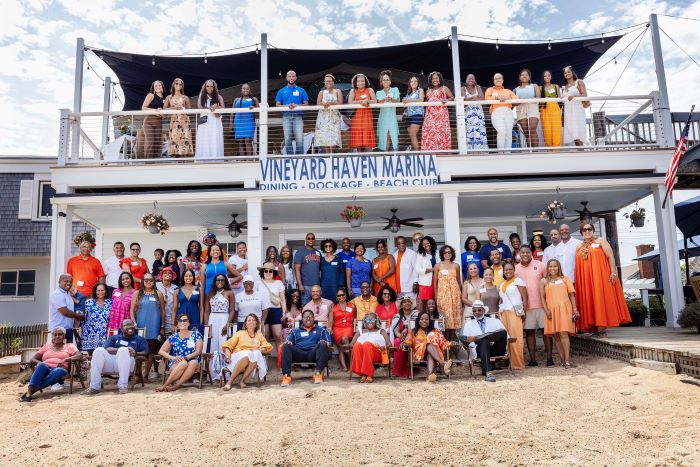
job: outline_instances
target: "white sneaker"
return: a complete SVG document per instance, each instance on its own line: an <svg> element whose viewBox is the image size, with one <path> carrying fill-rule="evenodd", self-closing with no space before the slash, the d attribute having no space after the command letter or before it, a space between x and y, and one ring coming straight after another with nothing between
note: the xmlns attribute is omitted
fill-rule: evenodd
<svg viewBox="0 0 700 467"><path fill-rule="evenodd" d="M63 385L59 383L56 383L50 387L50 391L54 392L58 391L62 391L64 389Z"/></svg>

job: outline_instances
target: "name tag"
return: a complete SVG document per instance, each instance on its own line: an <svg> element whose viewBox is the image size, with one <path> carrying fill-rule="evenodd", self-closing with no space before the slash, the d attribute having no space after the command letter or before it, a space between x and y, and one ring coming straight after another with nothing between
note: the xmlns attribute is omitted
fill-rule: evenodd
<svg viewBox="0 0 700 467"><path fill-rule="evenodd" d="M474 255L473 254L469 254L468 256L467 254L467 258L468 260L472 260L474 259Z"/></svg>
<svg viewBox="0 0 700 467"><path fill-rule="evenodd" d="M80 280L78 282L77 280L77 285L78 287L82 287L84 285L84 281Z"/></svg>
<svg viewBox="0 0 700 467"><path fill-rule="evenodd" d="M132 261L131 264L133 266L138 266L139 264L139 262L137 261Z"/></svg>
<svg viewBox="0 0 700 467"><path fill-rule="evenodd" d="M353 312L353 308L351 306L347 306L345 310L346 312L351 313Z"/></svg>
<svg viewBox="0 0 700 467"><path fill-rule="evenodd" d="M193 290L192 295L198 295L201 293L198 291L194 291Z"/></svg>
<svg viewBox="0 0 700 467"><path fill-rule="evenodd" d="M195 347L195 343L192 339L188 339L187 344L187 348L193 348Z"/></svg>
<svg viewBox="0 0 700 467"><path fill-rule="evenodd" d="M380 264L374 264L373 267L373 269L378 269L379 265Z"/></svg>
<svg viewBox="0 0 700 467"><path fill-rule="evenodd" d="M479 292L483 294L484 292L485 294L487 290L486 288L483 288L479 289Z"/></svg>
<svg viewBox="0 0 700 467"><path fill-rule="evenodd" d="M122 293L118 291L116 291L113 293L113 297L121 297Z"/></svg>
<svg viewBox="0 0 700 467"><path fill-rule="evenodd" d="M321 305L320 308L321 310L326 311L328 310L328 306L324 304L325 305Z"/></svg>
<svg viewBox="0 0 700 467"><path fill-rule="evenodd" d="M156 302L156 298L154 297L149 297L149 301L154 302Z"/></svg>
<svg viewBox="0 0 700 467"><path fill-rule="evenodd" d="M592 243L591 246L591 248L599 248L600 246L600 244L598 243Z"/></svg>
<svg viewBox="0 0 700 467"><path fill-rule="evenodd" d="M440 270L440 273L443 275L448 275L449 273L449 271L445 269L441 269L443 270Z"/></svg>
<svg viewBox="0 0 700 467"><path fill-rule="evenodd" d="M120 346L124 346L124 347L128 346L128 342L124 340L120 340L119 343Z"/></svg>
<svg viewBox="0 0 700 467"><path fill-rule="evenodd" d="M296 97L298 97L300 95L298 90L296 90L292 92L292 95Z"/></svg>
<svg viewBox="0 0 700 467"><path fill-rule="evenodd" d="M338 263L336 262L331 262L331 265L336 266L337 266Z"/></svg>
<svg viewBox="0 0 700 467"><path fill-rule="evenodd" d="M502 247L498 247L497 250L502 253L503 252L503 248Z"/></svg>
<svg viewBox="0 0 700 467"><path fill-rule="evenodd" d="M563 280L562 279L558 279L553 283L556 284L563 284Z"/></svg>
<svg viewBox="0 0 700 467"><path fill-rule="evenodd" d="M303 337L309 337L309 333L308 331L304 331L300 333L300 336Z"/></svg>
<svg viewBox="0 0 700 467"><path fill-rule="evenodd" d="M341 260L344 262L342 263L346 263L349 261L346 259Z"/></svg>
<svg viewBox="0 0 700 467"><path fill-rule="evenodd" d="M255 345L259 345L259 340L257 339L253 339L251 342Z"/></svg>

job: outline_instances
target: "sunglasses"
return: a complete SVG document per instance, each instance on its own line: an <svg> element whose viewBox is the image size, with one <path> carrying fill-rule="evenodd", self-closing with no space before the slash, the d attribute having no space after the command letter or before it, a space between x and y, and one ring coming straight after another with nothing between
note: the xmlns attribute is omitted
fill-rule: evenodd
<svg viewBox="0 0 700 467"><path fill-rule="evenodd" d="M332 248L332 245L331 244L327 244L322 247L324 248Z"/></svg>
<svg viewBox="0 0 700 467"><path fill-rule="evenodd" d="M595 230L591 227L587 227L582 229L583 232L592 232Z"/></svg>
<svg viewBox="0 0 700 467"><path fill-rule="evenodd" d="M385 292L381 295L385 296L389 296L391 295L390 292Z"/></svg>
<svg viewBox="0 0 700 467"><path fill-rule="evenodd" d="M264 273L273 273L276 271L269 269L264 269Z"/></svg>
<svg viewBox="0 0 700 467"><path fill-rule="evenodd" d="M315 240L315 237L306 237L306 240Z"/></svg>
<svg viewBox="0 0 700 467"><path fill-rule="evenodd" d="M131 251L139 251L142 249L138 248L131 248Z"/></svg>
<svg viewBox="0 0 700 467"><path fill-rule="evenodd" d="M368 289L371 287L369 286L361 286L361 289Z"/></svg>
<svg viewBox="0 0 700 467"><path fill-rule="evenodd" d="M336 297L339 298L344 297L347 295L344 293L340 294L337 294Z"/></svg>
<svg viewBox="0 0 700 467"><path fill-rule="evenodd" d="M143 279L143 282L154 282L154 279Z"/></svg>
<svg viewBox="0 0 700 467"><path fill-rule="evenodd" d="M178 322L182 323L186 323L189 322L189 319L185 318L181 318L183 319L179 319Z"/></svg>

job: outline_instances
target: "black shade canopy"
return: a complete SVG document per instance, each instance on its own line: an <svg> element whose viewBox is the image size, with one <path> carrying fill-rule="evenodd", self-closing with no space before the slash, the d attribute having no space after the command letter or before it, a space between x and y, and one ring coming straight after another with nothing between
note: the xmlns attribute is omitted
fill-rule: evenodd
<svg viewBox="0 0 700 467"><path fill-rule="evenodd" d="M186 82L186 93L190 96L197 95L202 84L208 78L216 80L220 89L260 80L260 55L253 51L228 55L208 56L206 64L203 57L177 57L142 55L110 51L89 47L114 71L125 94L125 110L139 109L153 80L163 80L167 93L174 78L179 77ZM533 82L540 83L542 72L547 69L552 70L554 82L562 82L562 68L571 65L580 77L585 76L599 57L623 36L607 36L603 44L600 39L592 39L552 43L549 51L548 43L524 44L499 44L459 40L460 72L462 82L468 73L473 73L482 86L490 86L493 73L499 72L504 75L506 87L516 87L519 72L523 67L532 70ZM333 50L281 49L272 48L268 49L268 79L277 79L292 68L300 75L315 73L343 64L371 69L398 69L418 74L439 71L447 79L453 79L451 52L447 39L377 48Z"/></svg>
<svg viewBox="0 0 700 467"><path fill-rule="evenodd" d="M676 225L686 238L690 238L700 234L700 196L688 200L674 204L674 208L676 220Z"/></svg>

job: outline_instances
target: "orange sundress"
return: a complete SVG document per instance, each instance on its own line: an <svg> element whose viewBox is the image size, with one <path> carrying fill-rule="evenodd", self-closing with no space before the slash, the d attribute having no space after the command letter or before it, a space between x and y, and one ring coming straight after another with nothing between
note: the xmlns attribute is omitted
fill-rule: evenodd
<svg viewBox="0 0 700 467"><path fill-rule="evenodd" d="M548 279L545 284L544 295L548 310L551 312L552 319L545 318L544 334L551 336L563 332L567 332L571 336L575 335L575 325L572 318L573 314L573 308L569 297L569 293L574 293L575 289L568 277L564 276L551 283Z"/></svg>
<svg viewBox="0 0 700 467"><path fill-rule="evenodd" d="M607 256L599 242L594 241L588 245L586 241L580 245L576 253L575 272L575 285L576 301L580 316L577 325L578 329L583 332L593 332L598 327L616 327L623 323L632 322L619 279L616 277L614 285L609 282L611 271Z"/></svg>
<svg viewBox="0 0 700 467"><path fill-rule="evenodd" d="M389 254L384 259L380 260L381 259L376 258L372 260L372 265L373 271L376 276L380 277L388 273L390 269L390 265ZM384 278L384 283L391 287L394 291L398 293L399 291L397 288L396 280L396 276L397 275L393 274L385 279ZM381 287L378 282L374 281L373 286L374 295L377 296Z"/></svg>
<svg viewBox="0 0 700 467"><path fill-rule="evenodd" d="M439 269L437 276L437 290L436 297L437 309L444 317L445 329L456 329L461 328L462 320L462 313L461 290L455 269Z"/></svg>
<svg viewBox="0 0 700 467"><path fill-rule="evenodd" d="M373 124L373 113L371 108L367 107L356 108L351 121L350 136L350 148L372 148L376 147L376 139ZM371 96L368 88L354 90L356 101L366 100L370 100Z"/></svg>
<svg viewBox="0 0 700 467"><path fill-rule="evenodd" d="M414 332L410 330L404 343L411 346L413 350L414 361L419 361L424 360L427 347L428 344L433 344L437 350L441 360L444 360L444 353L447 349L449 344L443 335L439 330L434 329L426 335L425 330L421 329L414 334Z"/></svg>

